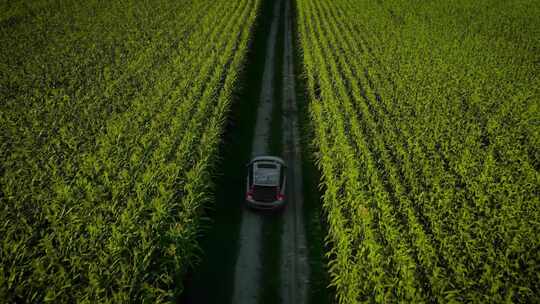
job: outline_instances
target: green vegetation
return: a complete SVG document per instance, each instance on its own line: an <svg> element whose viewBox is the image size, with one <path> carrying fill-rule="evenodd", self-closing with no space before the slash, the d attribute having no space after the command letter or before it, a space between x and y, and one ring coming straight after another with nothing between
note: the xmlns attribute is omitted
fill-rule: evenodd
<svg viewBox="0 0 540 304"><path fill-rule="evenodd" d="M297 20L310 105L310 115L315 134L316 155L322 176L324 208L328 219L329 264L331 278L339 303L374 302L540 302L540 251L539 170L540 124L538 119L540 95L540 3L536 1L449 1L360 0L297 0Z"/></svg>
<svg viewBox="0 0 540 304"><path fill-rule="evenodd" d="M307 303L314 304L321 304L332 303L332 297L336 292L330 285L327 263L330 259L325 255L328 245L324 243L328 225L325 218L323 207L322 192L319 186L321 176L316 164L316 146L313 141L315 135L314 131L314 127L310 120L309 109L309 97L306 89L307 83L303 73L301 45L299 32L298 31L297 14L292 13L292 21L294 46L294 64L296 83L296 95L302 150L302 166L304 199L303 212L306 237L308 249L308 257L310 272L310 277L308 297ZM290 6L294 8L298 0L294 0Z"/></svg>
<svg viewBox="0 0 540 304"><path fill-rule="evenodd" d="M201 205L208 201L210 175L229 108L232 92L245 57L260 0L178 1L51 1L2 1L0 5L0 196L0 298L7 302L173 302L183 290L182 281L185 270L197 260L196 236L199 230Z"/></svg>
<svg viewBox="0 0 540 304"><path fill-rule="evenodd" d="M201 262L193 268L187 282L182 303L227 303L231 302L234 285L235 265L237 259L242 210L242 205L245 201L245 191L246 165L251 159L251 153L266 57L267 42L272 20L272 14L274 2L270 0L261 0L246 60L246 64L240 76L238 90L231 106L231 112L228 116L228 123L220 150L219 171L215 183L215 195L214 204L208 204L206 215L211 223L205 227L199 237L200 248L204 251Z"/></svg>

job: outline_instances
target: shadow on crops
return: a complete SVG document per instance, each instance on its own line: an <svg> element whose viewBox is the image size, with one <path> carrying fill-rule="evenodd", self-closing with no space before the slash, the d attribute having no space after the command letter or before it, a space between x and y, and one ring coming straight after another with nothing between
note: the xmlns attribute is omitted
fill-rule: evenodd
<svg viewBox="0 0 540 304"><path fill-rule="evenodd" d="M261 6L254 30L244 69L238 81L238 88L232 103L222 143L220 147L220 159L215 169L215 196L214 205L208 206L204 212L208 220L198 240L203 253L200 264L187 274L183 296L179 299L179 303L229 303L232 295L234 278L234 270L238 248L238 241L242 207L244 200L244 187L245 164L249 162L254 129L265 62L266 40L270 29L272 6L272 1L264 0Z"/></svg>

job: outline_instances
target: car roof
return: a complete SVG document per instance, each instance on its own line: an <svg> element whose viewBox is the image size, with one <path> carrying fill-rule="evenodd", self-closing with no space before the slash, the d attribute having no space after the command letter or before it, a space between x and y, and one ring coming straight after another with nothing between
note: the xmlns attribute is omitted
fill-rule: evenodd
<svg viewBox="0 0 540 304"><path fill-rule="evenodd" d="M281 164L278 164L274 161L268 161L258 160L253 167L253 184L260 186L278 186L280 177ZM273 168L266 166L259 166L263 164L271 164L275 166Z"/></svg>

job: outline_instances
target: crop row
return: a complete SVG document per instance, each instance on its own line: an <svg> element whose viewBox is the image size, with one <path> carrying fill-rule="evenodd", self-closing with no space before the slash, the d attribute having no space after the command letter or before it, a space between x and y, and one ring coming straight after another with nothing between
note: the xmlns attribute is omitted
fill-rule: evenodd
<svg viewBox="0 0 540 304"><path fill-rule="evenodd" d="M199 215L202 204L208 201L210 175L234 87L243 62L259 5L258 0L226 1L161 1L148 2L132 1L79 1L50 2L40 9L17 2L23 8L10 8L11 15L2 16L0 63L0 160L0 207L0 298L10 301L41 302L172 302L181 292L184 271L197 260L196 236L199 228Z"/></svg>
<svg viewBox="0 0 540 304"><path fill-rule="evenodd" d="M538 69L538 33L540 5L513 1L489 6L487 1L476 2L464 0L447 3L436 1L412 4L402 0L326 1L297 0L297 19L318 160L324 187L324 206L329 224L328 237L331 247L330 271L339 302L501 302L506 301L521 302L538 301L540 212L538 208L540 187L538 106L540 99Z"/></svg>

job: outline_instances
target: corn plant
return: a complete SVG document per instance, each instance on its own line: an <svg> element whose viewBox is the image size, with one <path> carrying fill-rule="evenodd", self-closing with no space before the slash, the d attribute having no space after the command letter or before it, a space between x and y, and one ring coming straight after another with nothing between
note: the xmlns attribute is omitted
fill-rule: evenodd
<svg viewBox="0 0 540 304"><path fill-rule="evenodd" d="M329 223L327 240L331 249L329 270L339 303L374 302L538 302L539 238L539 142L538 105L540 100L537 50L539 45L540 5L533 3L459 0L450 2L434 1L414 3L398 0L326 1L296 0L297 22L314 138L324 193L324 209Z"/></svg>
<svg viewBox="0 0 540 304"><path fill-rule="evenodd" d="M48 2L29 4L18 2L8 3L0 16L2 48L0 52L1 138L0 285L0 298L9 302L74 302L97 303L140 302L175 302L182 290L183 275L198 259L199 250L196 242L201 207L211 200L211 175L230 102L247 50L252 28L260 6L259 0L221 1L162 1L148 2L126 1Z"/></svg>

